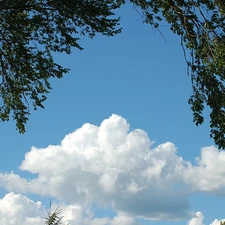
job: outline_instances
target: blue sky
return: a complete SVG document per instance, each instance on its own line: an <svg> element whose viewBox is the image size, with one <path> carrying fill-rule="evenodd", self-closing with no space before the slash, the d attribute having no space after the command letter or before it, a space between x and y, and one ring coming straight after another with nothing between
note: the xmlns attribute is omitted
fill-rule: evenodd
<svg viewBox="0 0 225 225"><path fill-rule="evenodd" d="M139 223L144 224L186 224L195 225L210 224L217 225L219 220L224 219L224 190L225 156L223 152L218 153L209 137L209 127L207 111L205 124L197 128L192 121L192 113L187 102L192 92L190 78L186 73L186 67L179 39L169 31L169 27L165 24L160 28L167 42L148 25L142 23L137 13L130 4L119 10L123 31L119 36L109 38L98 35L92 40L86 37L81 39L80 44L84 47L83 51L76 50L70 55L55 55L56 61L72 70L62 80L52 80L52 90L45 104L45 109L32 112L24 135L19 134L15 129L14 121L1 124L0 131L2 135L1 144L0 173L0 220L2 225L15 224L41 224L39 216L45 215L42 206L48 207L50 197L56 200L56 205L61 205L65 216L71 224L92 224L97 225L110 224L114 225L118 224L131 225ZM12 220L8 222L9 215Z"/></svg>

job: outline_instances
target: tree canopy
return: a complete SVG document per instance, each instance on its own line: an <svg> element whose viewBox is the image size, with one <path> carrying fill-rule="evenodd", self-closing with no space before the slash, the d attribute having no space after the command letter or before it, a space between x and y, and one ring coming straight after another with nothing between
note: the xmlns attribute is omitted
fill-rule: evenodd
<svg viewBox="0 0 225 225"><path fill-rule="evenodd" d="M193 92L189 100L189 103L193 112L193 119L196 125L202 124L204 121L203 110L207 106L211 109L210 118L210 125L211 129L210 134L219 148L225 148L225 89L224 85L225 75L225 2L221 0L153 0L149 1L137 0L131 0L135 6L141 9L141 14L145 23L152 24L156 29L160 29L160 22L165 21L170 25L171 31L178 35L180 39L188 69L188 73L191 77Z"/></svg>
<svg viewBox="0 0 225 225"><path fill-rule="evenodd" d="M0 97L1 101L0 110L0 121L5 121L9 120L11 116L15 119L17 128L21 133L25 133L25 126L30 112L29 107L31 103L34 108L43 107L43 102L47 99L46 94L50 92L51 86L48 80L52 77L56 78L60 78L69 70L54 62L52 52L57 52L70 54L73 47L82 49L78 42L81 35L88 35L92 39L97 32L108 36L112 36L122 31L117 26L119 22L119 18L115 18L113 10L119 7L119 4L115 1L104 0L100 1L96 0L89 1L79 0L2 0L0 3L0 87Z"/></svg>
<svg viewBox="0 0 225 225"><path fill-rule="evenodd" d="M1 76L0 97L2 102L0 107L0 121L9 121L11 114L16 121L18 129L21 133L25 132L25 124L28 119L30 102L34 108L43 107L43 103L46 99L46 95L51 88L48 78L55 77L60 78L69 71L53 61L52 52L64 52L70 55L72 47L82 49L78 42L80 36L88 34L91 38L97 33L109 36L113 36L121 32L119 25L119 20L116 16L114 10L127 2L123 0L75 0L41 0L17 0L0 1L0 72ZM168 23L172 32L179 35L189 74L192 82L193 92L189 100L193 114L193 119L197 126L204 122L203 112L205 107L210 107L210 134L219 148L225 148L225 89L224 85L225 73L225 4L223 0L130 0L142 17L144 22L151 25L156 29L160 29L160 23Z"/></svg>

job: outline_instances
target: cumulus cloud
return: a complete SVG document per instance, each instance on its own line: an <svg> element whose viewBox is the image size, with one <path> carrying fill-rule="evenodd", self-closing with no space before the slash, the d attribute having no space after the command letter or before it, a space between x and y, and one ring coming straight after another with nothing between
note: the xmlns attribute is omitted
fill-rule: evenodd
<svg viewBox="0 0 225 225"><path fill-rule="evenodd" d="M192 218L190 221L188 221L187 225L204 225L203 222L204 217L202 213L200 212L196 212L196 217Z"/></svg>
<svg viewBox="0 0 225 225"><path fill-rule="evenodd" d="M37 178L29 180L20 177L13 173L0 173L0 185L9 191L24 193L34 193L39 195L55 197L72 205L90 205L94 202L101 206L105 205L110 206L119 214L112 222L105 218L100 218L92 219L90 223L101 225L105 223L127 223L132 224L133 218L139 218L159 220L174 219L181 219L190 217L190 212L188 198L192 191L198 190L202 191L223 193L225 185L224 175L225 169L225 160L224 153L219 152L213 146L202 149L201 155L195 166L177 155L177 149L173 143L168 142L155 147L145 131L139 129L130 130L129 124L125 119L117 115L112 115L110 118L106 119L98 126L90 124L85 124L80 128L65 136L59 145L51 145L45 148L40 148L32 147L30 151L25 155L25 159L20 166L20 169L37 175Z"/></svg>
<svg viewBox="0 0 225 225"><path fill-rule="evenodd" d="M197 164L198 165L194 166L189 163L188 166L187 170L184 171L184 178L186 182L187 183L192 186L193 189L225 196L225 152L223 151L219 151L213 146L209 146L211 147L206 147L202 148L200 157L196 158Z"/></svg>
<svg viewBox="0 0 225 225"><path fill-rule="evenodd" d="M40 201L36 202L32 201L27 197L20 194L16 194L11 192L4 196L4 198L0 199L0 225L43 225L47 216L47 211L42 205ZM76 204L72 205L64 205L62 204L59 210L62 213L58 215L63 217L62 222L66 224L75 225L138 225L133 218L123 215L118 214L114 218L110 219L107 217L99 218L95 218L91 210L83 206ZM51 205L51 212L53 213L57 208L56 202Z"/></svg>
<svg viewBox="0 0 225 225"><path fill-rule="evenodd" d="M42 225L43 221L42 217L44 213L41 202L35 202L24 196L11 192L4 196L4 198L0 199L0 224L3 225L17 225L21 224L26 225Z"/></svg>
<svg viewBox="0 0 225 225"><path fill-rule="evenodd" d="M16 194L12 192L10 192L3 197L0 201L0 224L3 225L43 225L47 216L47 210L45 209L40 201L35 202L27 197L20 194ZM67 205L61 204L60 209L61 214L59 215L64 217L62 221L64 224L77 225L141 225L134 218L127 215L123 213L119 213L111 219L108 217L96 218L90 208L83 205L75 204L71 204ZM187 225L204 225L204 215L200 212L196 212L195 216L187 222ZM209 225L220 225L220 220L216 219ZM54 212L58 205L53 202L51 208L51 212Z"/></svg>
<svg viewBox="0 0 225 225"><path fill-rule="evenodd" d="M187 225L204 225L204 215L200 212L196 212L195 217L194 217L190 220L188 221ZM223 221L224 221L224 219L220 220L216 219L211 223L209 224L212 225L220 225L220 222Z"/></svg>
<svg viewBox="0 0 225 225"><path fill-rule="evenodd" d="M216 219L209 225L220 225L222 223L220 222L225 222L225 219L220 220Z"/></svg>

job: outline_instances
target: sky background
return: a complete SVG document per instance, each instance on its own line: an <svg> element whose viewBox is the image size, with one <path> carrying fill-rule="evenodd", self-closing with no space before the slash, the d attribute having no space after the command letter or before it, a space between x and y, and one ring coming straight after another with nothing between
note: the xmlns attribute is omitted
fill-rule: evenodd
<svg viewBox="0 0 225 225"><path fill-rule="evenodd" d="M0 224L4 225L15 224L36 225L43 224L41 218L46 215L43 207L48 208L50 199L53 199L53 208L60 205L65 218L71 225L84 224L96 225L177 224L201 225L210 224L217 225L224 218L225 174L225 152L218 152L209 136L208 110L205 114L205 123L197 128L192 121L192 113L188 104L188 100L192 92L190 78L186 73L186 67L179 39L169 31L169 27L165 23L161 28L165 41L160 34L142 22L140 17L130 4L117 11L121 18L122 33L115 37L105 37L98 35L92 40L84 36L79 43L85 48L81 51L75 49L71 55L55 55L56 61L72 70L60 80L52 80L52 89L44 108L31 113L25 134L21 135L15 129L14 120L0 125L1 138L0 177Z"/></svg>

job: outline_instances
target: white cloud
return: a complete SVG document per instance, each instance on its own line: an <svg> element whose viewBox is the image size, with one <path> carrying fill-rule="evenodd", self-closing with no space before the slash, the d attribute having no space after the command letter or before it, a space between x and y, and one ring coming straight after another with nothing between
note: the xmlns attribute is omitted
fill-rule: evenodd
<svg viewBox="0 0 225 225"><path fill-rule="evenodd" d="M43 225L47 216L47 212L43 207L41 202L35 202L31 200L27 197L20 194L16 194L11 192L4 196L4 198L0 199L0 225ZM61 213L59 215L60 217L63 216L62 222L66 224L75 225L137 225L133 218L123 215L118 215L111 219L106 217L102 218L95 218L91 210L84 206L78 205L77 204L71 205L63 205L63 203L59 209ZM52 214L56 210L57 206L55 203L53 203L51 209Z"/></svg>
<svg viewBox="0 0 225 225"><path fill-rule="evenodd" d="M201 155L201 157L197 158L197 164L198 165L194 166L189 163L189 166L187 170L185 170L184 175L186 182L187 183L192 186L193 189L225 196L225 152L223 151L219 151L213 146L209 146L211 147L206 147L202 148Z"/></svg>
<svg viewBox="0 0 225 225"><path fill-rule="evenodd" d="M11 192L4 196L4 198L0 199L0 224L3 225L43 225L47 216L46 209L43 207L41 202L35 202L27 197L20 194L16 194ZM90 208L84 205L73 204L67 205L61 204L60 209L61 213L60 216L63 216L63 223L73 225L140 225L134 218L129 216L123 213L118 213L115 217L111 219L107 217L100 218L96 218ZM197 212L194 217L187 222L187 225L204 225L203 221L204 217L201 212ZM216 219L209 225L220 225L220 220ZM53 212L57 208L57 204L53 202L51 212Z"/></svg>
<svg viewBox="0 0 225 225"><path fill-rule="evenodd" d="M137 221L136 223L135 220L132 218L125 215L119 214L118 216L114 217L114 219L110 221L110 225L135 225L135 224L137 225Z"/></svg>
<svg viewBox="0 0 225 225"><path fill-rule="evenodd" d="M180 219L190 217L188 197L192 191L197 190L211 192L223 193L225 185L224 175L225 171L225 157L223 152L219 152L213 147L203 148L201 156L198 160L196 165L193 165L177 155L177 150L174 144L168 142L153 148L147 133L142 130L138 129L130 131L129 125L125 119L117 115L112 115L111 117L103 121L100 126L95 126L91 124L85 124L80 128L65 136L65 137L59 145L52 145L41 149L34 147L25 156L25 158L20 167L23 170L37 175L37 178L29 180L24 179L13 173L7 174L0 174L0 185L9 191L13 191L23 193L34 193L40 195L55 197L62 201L66 201L73 205L87 205L94 202L100 205L110 205L119 213L117 218L110 222L108 218L97 218L87 222L95 225L101 225L105 223L115 223L120 219L120 223L127 223L132 224L132 218L138 217L148 219L162 220L163 219ZM75 210L73 207L69 210Z"/></svg>
<svg viewBox="0 0 225 225"><path fill-rule="evenodd" d="M188 221L187 225L204 225L203 222L204 217L202 213L200 212L196 212L196 217L192 218L190 221Z"/></svg>
<svg viewBox="0 0 225 225"><path fill-rule="evenodd" d="M196 212L195 217L194 217L190 220L188 221L187 225L204 225L203 219L204 221L204 215L200 212ZM220 225L220 222L223 221L224 221L224 219L220 220L216 219L211 223L209 224L212 225Z"/></svg>
<svg viewBox="0 0 225 225"><path fill-rule="evenodd" d="M3 225L43 225L47 216L46 209L42 205L41 201L35 202L27 197L20 194L16 194L12 192L10 192L3 197L0 201L0 224ZM60 216L63 216L63 223L73 225L140 225L134 218L129 216L123 213L118 213L115 217L111 219L107 217L100 218L96 218L90 208L84 205L72 204L68 205L61 204L60 209L61 213ZM187 222L187 225L204 225L203 221L204 217L201 212L197 212L194 217ZM220 225L220 220L216 219L209 225ZM57 204L53 202L51 212L53 212L57 208Z"/></svg>
<svg viewBox="0 0 225 225"><path fill-rule="evenodd" d="M220 220L216 219L209 225L220 225L222 221L223 223L225 220L225 219Z"/></svg>
<svg viewBox="0 0 225 225"><path fill-rule="evenodd" d="M43 225L43 221L42 217L44 213L41 202L36 202L32 201L28 198L19 194L16 194L12 192L7 194L4 198L0 199L0 224L3 225L21 225L19 224L28 225Z"/></svg>

